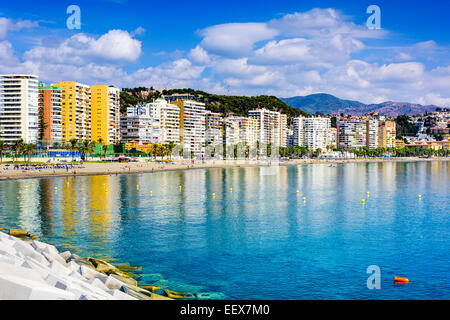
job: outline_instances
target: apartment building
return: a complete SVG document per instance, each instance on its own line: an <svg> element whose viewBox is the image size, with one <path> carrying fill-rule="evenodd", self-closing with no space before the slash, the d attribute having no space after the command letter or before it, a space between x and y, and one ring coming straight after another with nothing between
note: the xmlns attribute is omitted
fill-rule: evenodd
<svg viewBox="0 0 450 320"><path fill-rule="evenodd" d="M16 140L22 139L27 143L32 143L38 141L38 77L34 75L24 74L6 74L0 76L0 139L7 143L11 143Z"/></svg>
<svg viewBox="0 0 450 320"><path fill-rule="evenodd" d="M141 145L145 143L150 143L154 142L154 139L152 127L152 120L150 114L149 107L146 105L139 105L134 107L128 107L126 115L121 117L120 121L121 141L124 143L130 143L135 142Z"/></svg>
<svg viewBox="0 0 450 320"><path fill-rule="evenodd" d="M109 87L105 85L95 85L90 88L91 96L91 140L97 142L101 140L103 144L110 145L119 143L120 139L120 89L113 87Z"/></svg>
<svg viewBox="0 0 450 320"><path fill-rule="evenodd" d="M288 130L287 119L287 115L285 114L280 114L280 146L283 147L287 147Z"/></svg>
<svg viewBox="0 0 450 320"><path fill-rule="evenodd" d="M215 113L210 111L206 111L205 117L206 125L206 137L205 137L207 145L212 145L214 146L223 144L223 119L220 113Z"/></svg>
<svg viewBox="0 0 450 320"><path fill-rule="evenodd" d="M379 139L379 122L377 119L359 118L341 118L337 123L337 138L338 148L345 149L355 149L365 147L373 149L374 148L378 148L380 144Z"/></svg>
<svg viewBox="0 0 450 320"><path fill-rule="evenodd" d="M206 137L206 113L205 104L196 101L188 100L176 100L172 103L178 106L180 114L180 143L184 150L185 154L188 153L192 154L197 157L204 155L205 151Z"/></svg>
<svg viewBox="0 0 450 320"><path fill-rule="evenodd" d="M240 138L240 130L239 121L236 119L229 117L231 118L225 118L223 121L223 142L227 147L227 148L238 144L242 142Z"/></svg>
<svg viewBox="0 0 450 320"><path fill-rule="evenodd" d="M39 139L46 145L51 145L55 143L60 143L62 140L62 118L61 113L62 109L61 100L61 88L54 86L46 86L42 83L39 83L38 99L39 111Z"/></svg>
<svg viewBox="0 0 450 320"><path fill-rule="evenodd" d="M303 146L308 147L309 150L315 150L320 149L324 152L331 143L330 139L331 133L331 122L329 118L325 118L319 117L307 118L302 117L293 119L293 140L294 146Z"/></svg>
<svg viewBox="0 0 450 320"><path fill-rule="evenodd" d="M237 123L239 135L239 142L240 142L250 147L256 147L258 139L258 121L256 118L244 117L228 117L227 120Z"/></svg>
<svg viewBox="0 0 450 320"><path fill-rule="evenodd" d="M152 122L151 125L152 126L153 138L154 143L166 144L172 142L176 144L180 144L180 110L178 106L174 104L168 103L164 98L158 98L153 102L146 105L148 108Z"/></svg>
<svg viewBox="0 0 450 320"><path fill-rule="evenodd" d="M51 85L61 88L61 100L62 110L61 114L62 118L62 140L69 141L72 139L85 140L91 140L91 91L89 86L72 81L64 81Z"/></svg>
<svg viewBox="0 0 450 320"><path fill-rule="evenodd" d="M396 125L395 121L380 121L379 126L379 147L386 148L394 148L395 146L396 130Z"/></svg>
<svg viewBox="0 0 450 320"><path fill-rule="evenodd" d="M264 145L271 144L274 146L281 146L281 114L278 112L265 109L256 109L249 111L249 117L257 120L257 131L258 129L257 141Z"/></svg>

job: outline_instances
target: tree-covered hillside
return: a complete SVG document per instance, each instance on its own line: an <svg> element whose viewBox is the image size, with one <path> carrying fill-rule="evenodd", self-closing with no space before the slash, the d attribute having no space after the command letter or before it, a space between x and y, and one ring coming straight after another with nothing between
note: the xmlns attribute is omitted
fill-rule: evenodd
<svg viewBox="0 0 450 320"><path fill-rule="evenodd" d="M269 110L277 111L288 115L289 118L301 116L308 116L310 115L301 110L290 106L274 96L267 96L263 95L254 97L240 96L236 96L216 95L201 91L188 88L182 89L176 89L164 90L160 92L145 88L137 88L133 89L123 89L121 96L121 102L122 112L126 111L126 107L142 103L147 103L152 101L162 95L183 94L190 94L195 96L201 102L205 102L207 110L220 113L226 116L236 115L237 116L247 116L249 110L260 108L265 108Z"/></svg>

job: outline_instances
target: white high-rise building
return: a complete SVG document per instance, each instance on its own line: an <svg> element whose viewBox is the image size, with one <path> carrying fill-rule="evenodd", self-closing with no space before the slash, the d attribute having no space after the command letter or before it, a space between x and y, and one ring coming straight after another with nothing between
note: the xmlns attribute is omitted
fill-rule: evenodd
<svg viewBox="0 0 450 320"><path fill-rule="evenodd" d="M164 98L158 98L152 103L147 104L150 114L152 121L152 128L154 139L154 143L165 144L172 142L176 144L180 144L180 110L178 106L174 104L168 103Z"/></svg>
<svg viewBox="0 0 450 320"><path fill-rule="evenodd" d="M293 121L293 127L294 135L293 142L294 146L304 146L313 151L320 149L324 152L330 143L331 122L329 118L320 118L322 117L314 118L295 118Z"/></svg>
<svg viewBox="0 0 450 320"><path fill-rule="evenodd" d="M205 155L206 137L206 112L205 105L206 104L191 100L177 100L172 103L178 106L180 111L180 142L184 150L184 154L192 154L197 157Z"/></svg>
<svg viewBox="0 0 450 320"><path fill-rule="evenodd" d="M128 107L126 116L121 117L120 121L121 125L121 140L123 143L138 142L139 144L148 143L152 143L154 139L152 127L152 121L150 116L150 112L148 107L143 105L139 105L134 107Z"/></svg>
<svg viewBox="0 0 450 320"><path fill-rule="evenodd" d="M0 76L0 139L8 143L12 142L19 139L23 139L25 143L35 143L38 139L38 77L34 75L18 74L5 74Z"/></svg>
<svg viewBox="0 0 450 320"><path fill-rule="evenodd" d="M214 145L212 146L222 145L223 141L222 142L223 132L223 119L220 113L215 113L210 111L206 111L206 141L207 145Z"/></svg>
<svg viewBox="0 0 450 320"><path fill-rule="evenodd" d="M257 140L260 144L264 145L271 144L274 146L281 146L281 114L278 112L265 109L257 109L249 111L249 117L257 120L258 126L258 135Z"/></svg>

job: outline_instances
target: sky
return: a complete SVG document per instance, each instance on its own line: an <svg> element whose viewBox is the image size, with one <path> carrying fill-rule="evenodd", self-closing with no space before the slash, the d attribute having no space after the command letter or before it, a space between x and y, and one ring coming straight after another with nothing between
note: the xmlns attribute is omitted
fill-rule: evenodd
<svg viewBox="0 0 450 320"><path fill-rule="evenodd" d="M352 0L267 1L241 0L213 1L193 0L189 1L91 0L23 1L1 1L0 6L0 73L33 73L47 84L72 80L90 85L105 84L125 88L141 86L159 88L192 88L218 94L245 95L271 95L287 97L317 93L329 93L341 98L370 103L393 101L450 106L450 1ZM81 13L81 29L67 29L67 7L77 4ZM370 5L377 5L381 12L381 29L369 29L366 23L371 14L366 11Z"/></svg>

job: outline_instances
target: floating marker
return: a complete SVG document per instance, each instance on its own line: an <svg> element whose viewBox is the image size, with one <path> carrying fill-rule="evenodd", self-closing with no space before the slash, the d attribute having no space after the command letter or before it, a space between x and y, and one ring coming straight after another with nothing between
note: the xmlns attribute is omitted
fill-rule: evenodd
<svg viewBox="0 0 450 320"><path fill-rule="evenodd" d="M137 184L136 189L139 190L139 185L138 186Z"/></svg>
<svg viewBox="0 0 450 320"><path fill-rule="evenodd" d="M213 192L212 197L215 198L215 193L214 194Z"/></svg>
<svg viewBox="0 0 450 320"><path fill-rule="evenodd" d="M369 197L370 196L370 192L367 192L367 196Z"/></svg>
<svg viewBox="0 0 450 320"><path fill-rule="evenodd" d="M397 284L405 284L409 283L409 279L404 277L396 277L395 275L394 279L394 283Z"/></svg>
<svg viewBox="0 0 450 320"><path fill-rule="evenodd" d="M233 191L231 187L230 190L231 193Z"/></svg>
<svg viewBox="0 0 450 320"><path fill-rule="evenodd" d="M362 204L365 204L365 200L363 198L362 200Z"/></svg>
<svg viewBox="0 0 450 320"><path fill-rule="evenodd" d="M296 191L297 195L299 194L299 190Z"/></svg>
<svg viewBox="0 0 450 320"><path fill-rule="evenodd" d="M152 191L150 191L150 195L152 196Z"/></svg>
<svg viewBox="0 0 450 320"><path fill-rule="evenodd" d="M418 195L418 198L421 199L423 197L420 195Z"/></svg>
<svg viewBox="0 0 450 320"><path fill-rule="evenodd" d="M306 202L306 198L304 197L303 196L303 201Z"/></svg>

